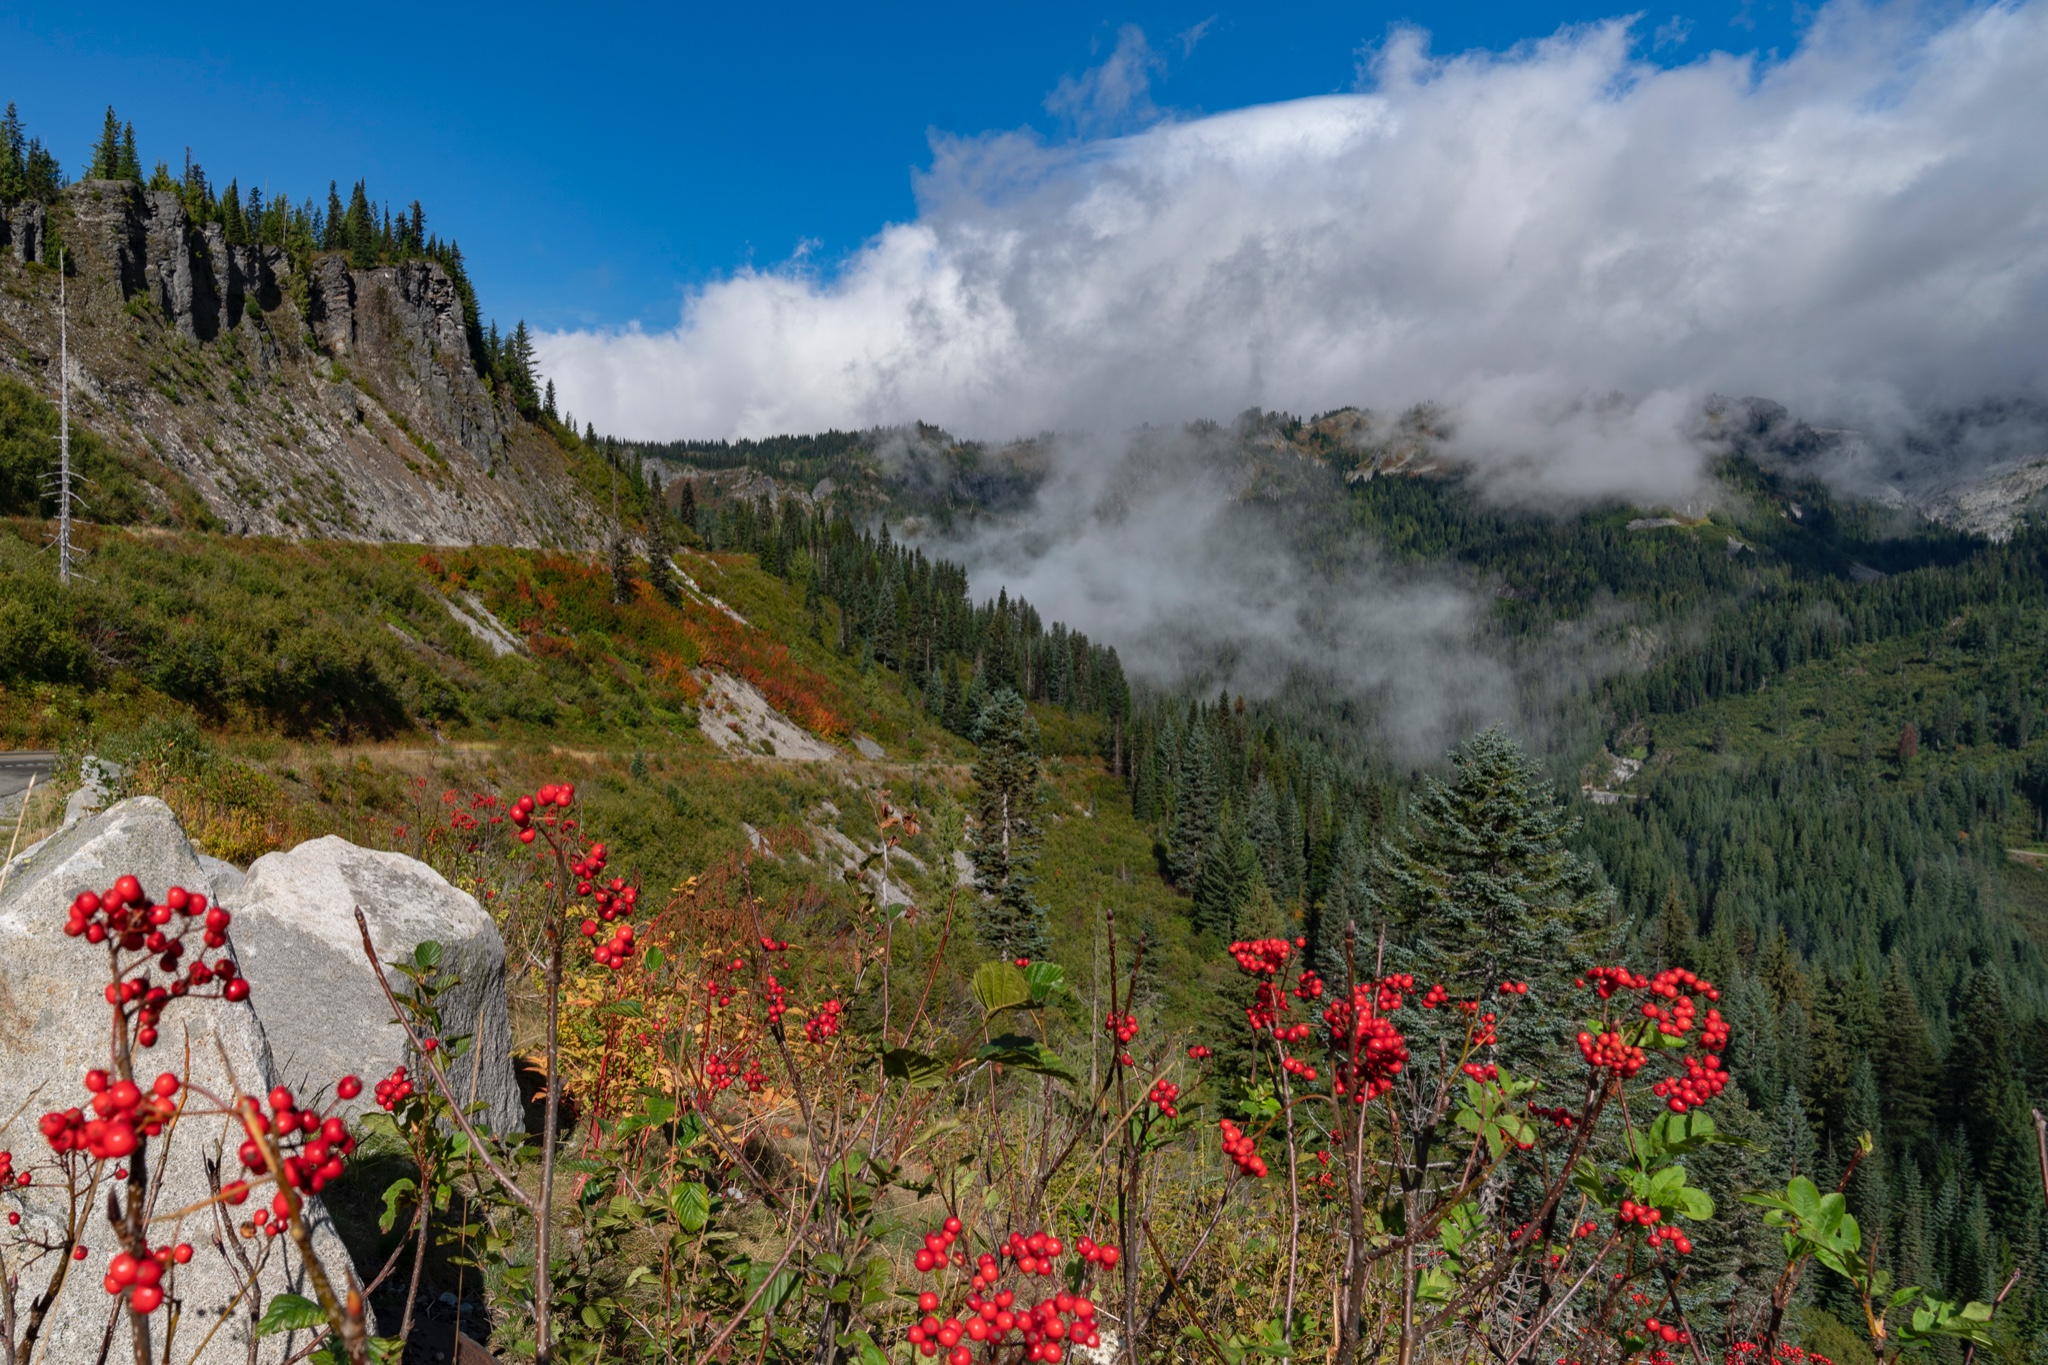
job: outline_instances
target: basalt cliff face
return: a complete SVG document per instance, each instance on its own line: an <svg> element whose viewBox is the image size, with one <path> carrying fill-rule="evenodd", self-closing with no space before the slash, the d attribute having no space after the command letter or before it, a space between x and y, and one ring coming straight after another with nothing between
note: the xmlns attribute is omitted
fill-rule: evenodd
<svg viewBox="0 0 2048 1365"><path fill-rule="evenodd" d="M0 369L55 401L58 387L58 243L66 250L72 418L170 483L187 483L222 526L239 534L591 548L603 534L596 508L575 480L571 459L544 428L523 418L476 373L456 283L432 260L355 270L338 254L296 263L278 248L229 245L218 224L195 225L178 196L125 182L87 181L68 188L57 203L0 209Z"/></svg>

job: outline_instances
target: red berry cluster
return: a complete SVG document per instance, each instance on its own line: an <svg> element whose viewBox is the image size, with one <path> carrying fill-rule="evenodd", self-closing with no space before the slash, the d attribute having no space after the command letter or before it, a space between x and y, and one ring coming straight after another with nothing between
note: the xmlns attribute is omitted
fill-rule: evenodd
<svg viewBox="0 0 2048 1365"><path fill-rule="evenodd" d="M1323 1018L1331 1033L1333 1047L1343 1058L1336 1067L1335 1092L1339 1097L1349 1096L1354 1104L1363 1104L1387 1092L1410 1056L1403 1035L1383 1014L1400 1008L1404 992L1413 989L1413 977L1403 973L1376 983L1362 983L1353 988L1351 1001L1337 1000L1325 1009Z"/></svg>
<svg viewBox="0 0 2048 1365"><path fill-rule="evenodd" d="M1618 1206L1616 1216L1616 1228L1625 1228L1631 1225L1637 1225L1647 1228L1652 1227L1661 1222L1663 1215L1661 1210L1649 1205L1640 1204L1629 1198L1624 1198Z"/></svg>
<svg viewBox="0 0 2048 1365"><path fill-rule="evenodd" d="M788 1011L787 994L786 988L781 985L773 973L768 973L765 978L766 1013L767 1021L771 1028L777 1025Z"/></svg>
<svg viewBox="0 0 2048 1365"><path fill-rule="evenodd" d="M1545 1120L1563 1128L1569 1129L1575 1126L1576 1119L1570 1110L1562 1106L1553 1108L1532 1104L1527 1107L1530 1117Z"/></svg>
<svg viewBox="0 0 2048 1365"><path fill-rule="evenodd" d="M1692 1244L1686 1234L1676 1225L1652 1228L1646 1239L1651 1250L1656 1250L1661 1242L1667 1244L1681 1255L1689 1255L1693 1249Z"/></svg>
<svg viewBox="0 0 2048 1365"><path fill-rule="evenodd" d="M597 912L596 919L584 918L580 927L583 936L594 941L594 958L599 965L615 971L622 968L634 949L635 931L627 919L637 905L638 889L617 876L606 882L599 881L606 867L607 849L602 842L591 844L582 856L570 862L570 872L577 878L576 891L579 896L589 898ZM604 942L596 942L601 922L614 925L611 938Z"/></svg>
<svg viewBox="0 0 2048 1365"><path fill-rule="evenodd" d="M146 953L168 980L165 985L151 985L149 960L118 967L117 981L106 986L106 999L136 1020L135 1044L148 1048L157 1042L157 1025L166 1002L218 981L221 996L232 1001L246 1000L250 988L231 957L205 961L204 951L225 948L231 915L202 895L173 886L160 904L151 901L134 875L122 875L104 892L81 892L70 905L64 932L92 943L111 942L116 952ZM189 965L181 965L186 952L185 938L198 927L205 947Z"/></svg>
<svg viewBox="0 0 2048 1365"><path fill-rule="evenodd" d="M1780 1342L1771 1356L1771 1365L1835 1365L1831 1359L1818 1353L1805 1350L1797 1346ZM1729 1348L1724 1365L1764 1365L1762 1346L1752 1341L1739 1341Z"/></svg>
<svg viewBox="0 0 2048 1365"><path fill-rule="evenodd" d="M1243 971L1249 974L1268 977L1276 975L1292 955L1297 945L1284 939L1271 938L1233 943L1229 946L1229 952Z"/></svg>
<svg viewBox="0 0 2048 1365"><path fill-rule="evenodd" d="M16 1181L15 1173L12 1168L13 1158L11 1151L0 1151L0 1190Z"/></svg>
<svg viewBox="0 0 2048 1365"><path fill-rule="evenodd" d="M1289 1055L1281 1059L1281 1067L1289 1073L1306 1082L1313 1082L1319 1077L1316 1068L1299 1058ZM1305 1025L1296 1027L1306 1029Z"/></svg>
<svg viewBox="0 0 2048 1365"><path fill-rule="evenodd" d="M1498 985L1498 992L1504 996L1524 996L1528 994L1529 988L1527 982L1504 981Z"/></svg>
<svg viewBox="0 0 2048 1365"><path fill-rule="evenodd" d="M1226 1118L1219 1121L1223 1150L1238 1167L1241 1172L1256 1178L1264 1178L1268 1172L1267 1164L1257 1155L1255 1141L1230 1120Z"/></svg>
<svg viewBox="0 0 2048 1365"><path fill-rule="evenodd" d="M1120 1045L1126 1046L1139 1035L1139 1026L1134 1015L1127 1013L1120 1014L1112 1011L1105 1018L1103 1027L1105 1032L1114 1037Z"/></svg>
<svg viewBox="0 0 2048 1365"><path fill-rule="evenodd" d="M829 999L821 1006L819 1011L806 1022L804 1031L807 1039L814 1044L823 1043L837 1034L842 1027L843 1007L839 999Z"/></svg>
<svg viewBox="0 0 2048 1365"><path fill-rule="evenodd" d="M1313 970L1305 970L1299 974L1294 992L1296 998L1306 1001L1321 999L1325 993L1326 987L1322 979Z"/></svg>
<svg viewBox="0 0 2048 1365"><path fill-rule="evenodd" d="M103 1281L103 1287L111 1297L127 1292L132 1310L145 1314L155 1311L164 1301L163 1279L171 1266L189 1263L194 1251L189 1242L175 1245L160 1247L139 1258L125 1251L113 1256Z"/></svg>
<svg viewBox="0 0 2048 1365"><path fill-rule="evenodd" d="M1188 1047L1187 1054L1189 1058L1195 1060L1203 1060L1213 1055L1211 1049L1198 1044Z"/></svg>
<svg viewBox="0 0 2048 1365"><path fill-rule="evenodd" d="M1651 1337L1662 1339L1666 1344L1689 1342L1689 1336L1679 1328L1670 1324L1661 1323L1655 1316L1646 1318L1644 1325L1646 1331Z"/></svg>
<svg viewBox="0 0 2048 1365"><path fill-rule="evenodd" d="M175 1098L183 1087L178 1077L169 1072L162 1073L146 1094L132 1080L111 1081L106 1071L96 1069L86 1072L84 1085L92 1094L90 1119L78 1108L48 1112L41 1116L38 1126L57 1156L80 1150L96 1160L123 1160L137 1150L142 1137L158 1135L177 1110Z"/></svg>
<svg viewBox="0 0 2048 1365"><path fill-rule="evenodd" d="M916 1268L922 1273L932 1273L944 1269L951 1258L964 1264L964 1253L954 1253L950 1250L963 1229L958 1217L948 1217L939 1229L927 1234L915 1257Z"/></svg>
<svg viewBox="0 0 2048 1365"><path fill-rule="evenodd" d="M1481 1084L1498 1081L1499 1067L1491 1063L1481 1064L1467 1062L1460 1067L1462 1073Z"/></svg>
<svg viewBox="0 0 2048 1365"><path fill-rule="evenodd" d="M1603 1001L1611 998L1619 990L1642 990L1650 984L1649 979L1633 973L1625 967L1593 967L1576 983L1582 986L1591 984Z"/></svg>
<svg viewBox="0 0 2048 1365"><path fill-rule="evenodd" d="M945 1351L948 1365L971 1365L972 1344L986 1344L992 1351L1014 1338L1022 1338L1025 1362L1061 1361L1067 1345L1099 1345L1094 1306L1085 1296L1060 1291L1036 1303L1023 1304L1014 1290L996 1287L1004 1273L997 1253L982 1253L959 1310L942 1320L937 1316L942 1302L937 1291L924 1291L917 1299L922 1318L906 1335L922 1356L929 1358ZM1064 1250L1058 1238L1041 1231L1030 1235L1014 1234L1000 1248L1000 1256L1012 1258L1024 1274L1053 1275L1053 1259ZM932 1256L937 1267L946 1265L949 1242L960 1233L959 1220L950 1217L941 1231L928 1234L922 1256ZM1086 1262L1112 1268L1118 1259L1114 1247L1098 1247L1084 1238L1077 1248ZM965 1265L964 1252L951 1252L950 1263Z"/></svg>
<svg viewBox="0 0 2048 1365"><path fill-rule="evenodd" d="M1419 1002L1423 1009L1435 1009L1449 1001L1449 994L1447 988L1441 983L1434 983Z"/></svg>
<svg viewBox="0 0 2048 1365"><path fill-rule="evenodd" d="M1728 1083L1729 1073L1722 1069L1719 1058L1711 1054L1702 1059L1688 1055L1683 1059L1686 1075L1661 1080L1652 1086L1653 1093L1667 1100L1668 1109L1675 1113L1685 1113L1688 1109L1705 1103L1719 1094Z"/></svg>
<svg viewBox="0 0 2048 1365"><path fill-rule="evenodd" d="M1648 1059L1642 1048L1630 1045L1616 1032L1604 1032L1598 1035L1583 1031L1577 1035L1577 1042L1583 1056L1589 1065L1596 1069L1605 1069L1620 1077L1634 1077Z"/></svg>
<svg viewBox="0 0 2048 1365"><path fill-rule="evenodd" d="M413 1095L415 1088L405 1065L399 1065L391 1075L377 1082L374 1091L375 1102L385 1111L391 1112ZM355 1093L360 1093L360 1081L355 1085ZM353 1078L344 1078L343 1088ZM343 1098L354 1098L351 1094L343 1093Z"/></svg>
<svg viewBox="0 0 2048 1365"><path fill-rule="evenodd" d="M513 824L519 827L518 839L523 843L532 844L537 836L537 824L553 828L561 818L551 813L554 808L567 808L574 800L574 786L567 784L544 784L533 796L521 796L513 805L508 814ZM567 822L568 827L573 828L573 822Z"/></svg>
<svg viewBox="0 0 2048 1365"><path fill-rule="evenodd" d="M1148 1095L1148 1102L1157 1108L1163 1117L1170 1118L1177 1117L1176 1103L1180 1093L1180 1088L1176 1083L1162 1078L1155 1083Z"/></svg>
<svg viewBox="0 0 2048 1365"><path fill-rule="evenodd" d="M285 1183L302 1194L316 1194L344 1173L346 1160L357 1144L340 1115L324 1116L312 1109L297 1109L290 1089L279 1085L267 1095L271 1113L266 1123L280 1150L280 1169ZM238 1154L244 1166L253 1173L266 1173L268 1168L261 1143L252 1135L241 1144ZM243 1099L244 1123L252 1131L266 1125L259 1104L253 1099ZM274 1207L280 1220L287 1215L283 1192L278 1193ZM339 1087L360 1094L360 1081Z"/></svg>

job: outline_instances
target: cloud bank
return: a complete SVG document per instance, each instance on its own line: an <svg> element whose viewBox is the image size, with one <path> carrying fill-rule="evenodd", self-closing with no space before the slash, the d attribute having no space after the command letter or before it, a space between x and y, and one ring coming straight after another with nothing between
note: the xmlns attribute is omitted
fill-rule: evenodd
<svg viewBox="0 0 2048 1365"><path fill-rule="evenodd" d="M696 291L672 331L563 332L540 338L539 357L571 409L609 431L642 438L757 435L923 419L983 437L1225 417L1252 405L1296 411L1434 400L1453 406L1466 453L1509 483L1561 496L1678 497L1697 479L1700 455L1683 431L1706 393L1765 393L1814 416L1877 423L1993 395L2048 396L2048 391L2048 0L1926 12L1837 2L1821 10L1798 52L1775 66L1722 54L1671 70L1638 62L1624 21L1571 30L1508 52L1432 57L1423 34L1398 31L1361 65L1361 91L1163 122L1120 136L1086 136L1091 89L1107 117L1150 108L1142 82L1155 60L1130 31L1101 72L1054 95L1081 134L1061 146L1024 134L936 139L915 222L889 226L827 277L801 264L742 272Z"/></svg>

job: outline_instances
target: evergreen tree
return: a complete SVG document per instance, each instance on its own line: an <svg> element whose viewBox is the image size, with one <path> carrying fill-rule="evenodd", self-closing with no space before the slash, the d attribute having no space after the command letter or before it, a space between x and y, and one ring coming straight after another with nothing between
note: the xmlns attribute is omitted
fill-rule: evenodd
<svg viewBox="0 0 2048 1365"><path fill-rule="evenodd" d="M122 155L121 137L123 132L111 104L105 110L102 132L92 149L88 179L113 179L117 177Z"/></svg>
<svg viewBox="0 0 2048 1365"><path fill-rule="evenodd" d="M1358 976L1363 980L1373 972L1372 946L1376 938L1376 916L1370 883L1371 850L1361 821L1354 817L1344 821L1336 838L1336 846L1323 903L1316 913L1310 951L1315 971L1341 992L1351 970L1344 950L1347 926L1358 925Z"/></svg>
<svg viewBox="0 0 2048 1365"><path fill-rule="evenodd" d="M30 138L24 158L24 199L47 204L56 198L63 185L63 177L58 160L37 138Z"/></svg>
<svg viewBox="0 0 2048 1365"><path fill-rule="evenodd" d="M554 382L550 378L546 383L542 409L546 416L550 418L557 418L556 392Z"/></svg>
<svg viewBox="0 0 2048 1365"><path fill-rule="evenodd" d="M248 225L243 214L237 181L231 180L220 201L220 220L226 242L231 245L244 245L250 240Z"/></svg>
<svg viewBox="0 0 2048 1365"><path fill-rule="evenodd" d="M674 550L669 518L658 498L647 518L648 531L646 548L650 583L662 600L672 606L680 606L683 601L682 588L672 561Z"/></svg>
<svg viewBox="0 0 2048 1365"><path fill-rule="evenodd" d="M26 135L15 103L9 102L0 121L0 206L11 205L27 196Z"/></svg>
<svg viewBox="0 0 2048 1365"><path fill-rule="evenodd" d="M981 941L999 956L1040 958L1048 951L1047 911L1032 898L1033 874L1041 846L1039 729L1016 690L1004 687L990 697L974 725L978 754L974 767L977 825L970 840L976 885L982 896L976 926Z"/></svg>
<svg viewBox="0 0 2048 1365"><path fill-rule="evenodd" d="M1563 990L1610 936L1606 923L1614 894L1601 883L1596 866L1570 850L1564 841L1577 830L1551 785L1518 745L1497 727L1474 737L1451 756L1458 773L1450 783L1426 778L1407 829L1397 840L1383 841L1374 865L1375 884L1388 908L1391 933L1405 962L1462 996L1485 995L1508 973L1554 992Z"/></svg>
<svg viewBox="0 0 2048 1365"><path fill-rule="evenodd" d="M698 519L698 508L693 479L685 478L681 482L677 497L677 518L685 526L695 531Z"/></svg>
<svg viewBox="0 0 2048 1365"><path fill-rule="evenodd" d="M1197 929L1228 941L1244 934L1248 910L1265 889L1257 849L1250 838L1236 829L1234 820L1224 819L1205 854L1193 891L1192 921Z"/></svg>
<svg viewBox="0 0 2048 1365"><path fill-rule="evenodd" d="M137 150L134 129L131 121L123 124L121 148L114 178L135 182L139 182L144 178Z"/></svg>
<svg viewBox="0 0 2048 1365"><path fill-rule="evenodd" d="M1167 832L1168 870L1176 885L1191 892L1205 857L1217 832L1220 797L1218 775L1209 727L1197 717L1191 720L1183 736L1179 750L1173 812Z"/></svg>
<svg viewBox="0 0 2048 1365"><path fill-rule="evenodd" d="M327 251L343 250L347 243L346 233L347 227L345 211L339 195L337 183L330 180L330 188L323 220L320 248Z"/></svg>
<svg viewBox="0 0 2048 1365"><path fill-rule="evenodd" d="M355 183L344 218L343 244L349 253L351 269L369 269L379 264L376 216L367 198L365 183L360 180Z"/></svg>

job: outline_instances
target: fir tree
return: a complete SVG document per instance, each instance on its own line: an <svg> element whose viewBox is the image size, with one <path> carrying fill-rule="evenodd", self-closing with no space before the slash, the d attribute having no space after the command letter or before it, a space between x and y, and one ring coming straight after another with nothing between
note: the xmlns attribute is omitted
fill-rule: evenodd
<svg viewBox="0 0 2048 1365"><path fill-rule="evenodd" d="M231 180L221 198L219 215L225 241L231 245L243 245L249 241L248 225L243 214L237 181Z"/></svg>
<svg viewBox="0 0 2048 1365"><path fill-rule="evenodd" d="M367 198L365 183L360 180L355 183L344 218L343 244L349 253L351 269L369 269L379 264L376 216Z"/></svg>
<svg viewBox="0 0 2048 1365"><path fill-rule="evenodd" d="M1002 957L1042 957L1048 951L1047 912L1031 895L1042 836L1039 821L1040 792L1039 730L1017 691L1004 687L989 698L976 721L974 737L979 749L973 772L978 824L970 840L976 885L981 895L977 931L983 944Z"/></svg>
<svg viewBox="0 0 2048 1365"><path fill-rule="evenodd" d="M1496 728L1477 735L1451 756L1458 773L1450 783L1426 778L1407 830L1395 841L1382 841L1373 873L1405 961L1461 995L1486 994L1508 973L1560 992L1609 937L1607 918L1614 894L1600 883L1597 867L1565 846L1578 824L1565 816L1561 800L1518 744Z"/></svg>
<svg viewBox="0 0 2048 1365"><path fill-rule="evenodd" d="M113 179L117 177L122 155L122 128L110 104L105 111L102 131L92 150L88 179Z"/></svg>
<svg viewBox="0 0 2048 1365"><path fill-rule="evenodd" d="M1345 820L1339 832L1323 902L1316 914L1310 948L1314 969L1331 985L1342 991L1351 969L1346 957L1345 937L1348 926L1357 925L1360 959L1356 967L1361 980L1371 975L1373 968L1371 953L1377 926L1370 880L1371 853L1362 822L1355 818Z"/></svg>
<svg viewBox="0 0 2048 1365"><path fill-rule="evenodd" d="M1250 838L1235 828L1235 822L1225 818L1205 855L1193 891L1192 921L1197 929L1227 941L1246 933L1247 912L1265 889L1257 849Z"/></svg>
<svg viewBox="0 0 2048 1365"><path fill-rule="evenodd" d="M0 207L21 201L27 194L26 136L16 105L10 101L0 121Z"/></svg>
<svg viewBox="0 0 2048 1365"><path fill-rule="evenodd" d="M346 217L336 182L330 180L330 188L322 224L320 249L328 251L342 250L346 245Z"/></svg>
<svg viewBox="0 0 2048 1365"><path fill-rule="evenodd" d="M57 158L36 138L30 138L24 158L24 199L47 204L54 201L63 185L63 175Z"/></svg>
<svg viewBox="0 0 2048 1365"><path fill-rule="evenodd" d="M542 409L546 416L550 418L557 418L557 408L555 384L550 378L546 383Z"/></svg>
<svg viewBox="0 0 2048 1365"><path fill-rule="evenodd" d="M143 177L132 121L123 124L121 148L114 178L140 183Z"/></svg>
<svg viewBox="0 0 2048 1365"><path fill-rule="evenodd" d="M693 531L697 529L698 517L698 508L694 480L685 477L681 482L677 497L677 507L676 514L679 521Z"/></svg>
<svg viewBox="0 0 2048 1365"><path fill-rule="evenodd" d="M682 589L672 561L674 550L669 518L658 498L647 519L648 529L646 548L650 583L662 600L672 606L680 606L683 601Z"/></svg>
<svg viewBox="0 0 2048 1365"><path fill-rule="evenodd" d="M1176 885L1191 892L1217 828L1220 796L1218 777L1209 727L1196 718L1189 723L1180 747L1173 813L1167 832L1168 870Z"/></svg>

